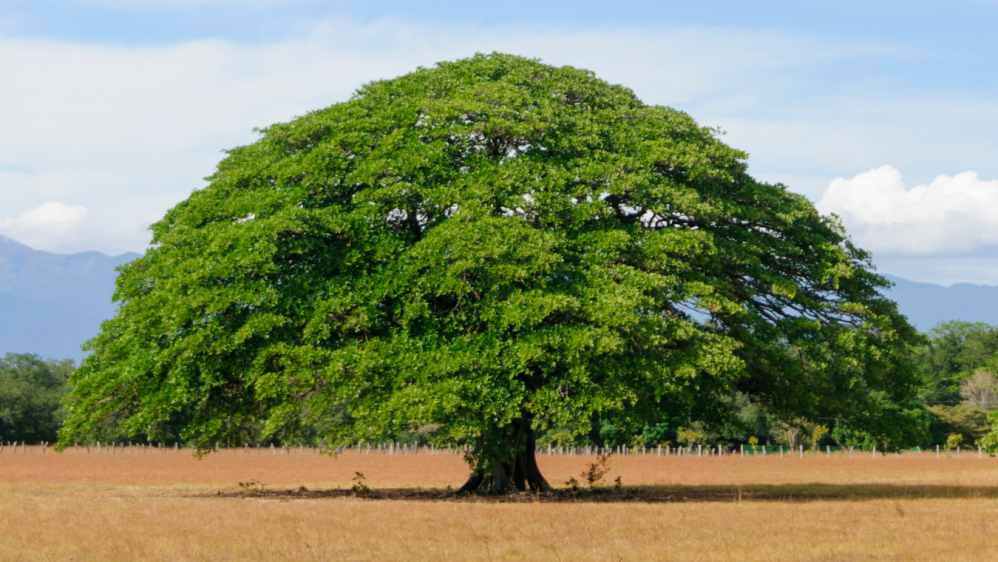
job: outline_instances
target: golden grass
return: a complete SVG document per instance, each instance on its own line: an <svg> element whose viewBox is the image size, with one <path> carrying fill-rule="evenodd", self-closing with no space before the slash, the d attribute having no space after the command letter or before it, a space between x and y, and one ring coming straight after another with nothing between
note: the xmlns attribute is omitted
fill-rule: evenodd
<svg viewBox="0 0 998 562"><path fill-rule="evenodd" d="M345 454L335 458L312 455L256 455L230 451L198 460L186 454L45 454L11 455L7 449L0 456L0 560L738 560L998 560L998 545L990 534L998 523L998 500L982 498L874 499L859 501L752 501L749 493L744 501L702 502L536 503L526 496L521 504L450 501L401 501L340 498L283 500L214 496L215 490L238 491L238 482L256 481L270 488L348 488L356 470L364 473L371 488L398 486L457 487L468 474L460 456L388 456ZM851 489L880 486L941 487L964 491L998 489L998 458L977 459L975 454L958 459L900 457L860 458L613 458L609 478L620 476L626 486L787 486L801 490L819 484ZM590 457L540 457L541 468L554 484L579 474Z"/></svg>
<svg viewBox="0 0 998 562"><path fill-rule="evenodd" d="M994 500L944 500L786 503L556 504L506 504L369 501L348 499L278 502L235 499L34 497L21 493L0 495L0 560L737 560L998 560L998 548L990 532L995 530L998 505Z"/></svg>
<svg viewBox="0 0 998 562"><path fill-rule="evenodd" d="M11 454L7 448L0 456L0 486L80 486L103 487L142 486L211 488L234 487L240 482L255 481L274 488L320 488L349 487L356 471L364 473L368 486L444 488L448 485L459 487L470 471L460 455L359 455L353 450L335 457L311 453L278 455L231 450L197 459L187 451L160 453L75 454L72 450L42 455L36 448L35 452ZM872 485L998 487L998 458L977 459L976 452L957 458L936 459L934 455L860 456L834 455L830 458L728 457L611 457L607 484L619 475L626 486L704 486L787 485L816 483L850 485ZM554 486L562 486L571 477L577 478L593 456L538 456L540 469Z"/></svg>

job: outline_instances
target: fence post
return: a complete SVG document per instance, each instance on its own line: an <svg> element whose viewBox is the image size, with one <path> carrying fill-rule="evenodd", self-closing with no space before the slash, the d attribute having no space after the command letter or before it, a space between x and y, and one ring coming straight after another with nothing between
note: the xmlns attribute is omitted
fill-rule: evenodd
<svg viewBox="0 0 998 562"><path fill-rule="evenodd" d="M982 458L982 451L980 446L978 446L978 457L979 459Z"/></svg>
<svg viewBox="0 0 998 562"><path fill-rule="evenodd" d="M850 459L853 458L853 453L854 447L852 446L850 446Z"/></svg>
<svg viewBox="0 0 998 562"><path fill-rule="evenodd" d="M743 457L744 457L744 444L741 444L740 447L740 456Z"/></svg>
<svg viewBox="0 0 998 562"><path fill-rule="evenodd" d="M762 446L762 455L764 459L767 455L767 448L765 444L763 445Z"/></svg>
<svg viewBox="0 0 998 562"><path fill-rule="evenodd" d="M826 448L827 458L831 459L830 458L830 446L826 445Z"/></svg>
<svg viewBox="0 0 998 562"><path fill-rule="evenodd" d="M873 446L872 453L872 458L876 459L876 446Z"/></svg>
<svg viewBox="0 0 998 562"><path fill-rule="evenodd" d="M958 460L960 457L961 447L959 445L956 447L957 455Z"/></svg>
<svg viewBox="0 0 998 562"><path fill-rule="evenodd" d="M799 451L799 458L803 459L803 446L801 443Z"/></svg>
<svg viewBox="0 0 998 562"><path fill-rule="evenodd" d="M940 457L940 445L937 444L936 449L936 456L938 460Z"/></svg>
<svg viewBox="0 0 998 562"><path fill-rule="evenodd" d="M780 447L780 457L783 458L784 458L784 449L782 445Z"/></svg>

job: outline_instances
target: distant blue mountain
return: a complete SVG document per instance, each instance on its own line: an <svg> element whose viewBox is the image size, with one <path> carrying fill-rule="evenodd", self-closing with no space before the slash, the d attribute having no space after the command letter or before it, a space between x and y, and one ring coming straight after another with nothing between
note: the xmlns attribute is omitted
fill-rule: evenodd
<svg viewBox="0 0 998 562"><path fill-rule="evenodd" d="M98 252L87 252L65 255L39 251L0 235L0 353L35 353L48 358L70 358L79 361L85 355L79 346L98 333L100 322L113 316L116 308L111 302L116 274L115 267L141 256L135 252L112 257Z"/></svg>
<svg viewBox="0 0 998 562"><path fill-rule="evenodd" d="M946 287L939 285L911 281L888 275L884 276L895 283L895 287L885 293L888 297L897 302L900 312L908 317L909 321L922 332L927 331L940 322L952 320L961 320L971 322L983 322L993 325L998 324L998 287L994 286L962 283Z"/></svg>
<svg viewBox="0 0 998 562"><path fill-rule="evenodd" d="M111 257L97 252L87 252L65 255L39 251L0 235L0 355L9 352L38 354L44 357L82 359L81 344L97 334L101 321L114 316L115 308L111 301L116 275L115 267L140 257L134 252ZM957 320L998 324L998 287L962 283L947 287L887 276L896 286L886 293L898 303L900 311L922 332L942 321Z"/></svg>

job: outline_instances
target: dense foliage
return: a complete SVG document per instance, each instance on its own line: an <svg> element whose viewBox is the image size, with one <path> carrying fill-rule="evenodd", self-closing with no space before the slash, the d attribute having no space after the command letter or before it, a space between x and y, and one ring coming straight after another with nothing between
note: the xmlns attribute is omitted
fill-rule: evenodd
<svg viewBox="0 0 998 562"><path fill-rule="evenodd" d="M34 443L43 441L54 442L66 412L59 401L70 390L67 382L75 367L71 360L44 360L36 355L8 353L0 362L0 442L23 441Z"/></svg>
<svg viewBox="0 0 998 562"><path fill-rule="evenodd" d="M745 154L722 143L716 130L700 127L682 111L642 104L629 89L605 83L586 71L493 53L366 85L350 100L262 130L259 142L230 151L205 188L194 193L153 226L153 244L143 257L123 267L116 288L120 311L89 344L92 351L73 378L72 412L62 435L64 442L90 433L111 417L128 433L174 420L182 438L206 448L217 440L235 439L260 420L267 434L293 435L313 426L331 444L432 427L432 440L471 442L478 484L490 490L547 486L531 464L535 432L554 426L583 434L597 418L625 434L700 421L717 425L734 416L733 396L744 395L781 420L832 416L894 443L911 438L897 406L913 398L918 378L908 357L919 337L878 289L887 286L834 218L822 217L804 197L748 176Z"/></svg>
<svg viewBox="0 0 998 562"><path fill-rule="evenodd" d="M959 321L952 321L939 324L927 332L928 342L916 351L916 360L923 378L923 386L920 392L920 399L927 405L955 406L961 402L960 383L969 378L975 370L986 369L995 372L998 365L998 328L982 323L971 323Z"/></svg>

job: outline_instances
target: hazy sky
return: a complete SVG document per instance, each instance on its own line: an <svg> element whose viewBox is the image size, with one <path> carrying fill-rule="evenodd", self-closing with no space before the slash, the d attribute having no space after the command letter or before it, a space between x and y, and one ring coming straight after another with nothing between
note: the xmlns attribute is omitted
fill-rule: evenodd
<svg viewBox="0 0 998 562"><path fill-rule="evenodd" d="M253 129L344 100L363 82L396 76L418 66L498 50L594 70L601 78L632 87L645 102L681 108L702 123L727 130L726 142L750 153L750 173L808 195L822 211L840 214L859 245L872 250L881 271L920 281L998 283L998 1L908 1L554 2L512 0L500 3L371 1L159 0L2 0L0 10L0 233L46 251L142 252L149 240L147 226L204 182L225 149L254 141Z"/></svg>

